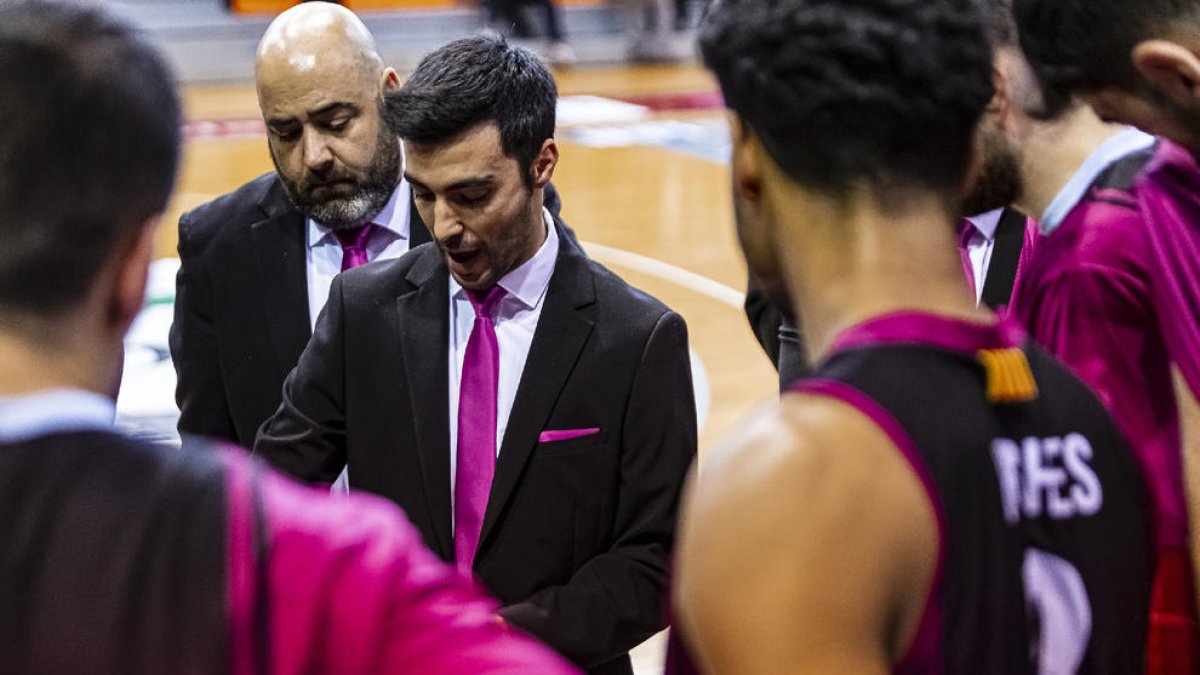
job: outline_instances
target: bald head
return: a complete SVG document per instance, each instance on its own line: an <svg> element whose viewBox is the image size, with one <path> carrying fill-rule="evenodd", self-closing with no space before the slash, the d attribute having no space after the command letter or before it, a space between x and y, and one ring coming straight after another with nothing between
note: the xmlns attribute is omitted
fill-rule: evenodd
<svg viewBox="0 0 1200 675"><path fill-rule="evenodd" d="M334 3L302 3L281 14L269 26L259 45L256 61L256 81L260 108L267 127L271 155L286 193L303 213L329 227L353 227L375 216L386 203L400 179L399 140L382 123L380 112L385 92L398 86L396 71L384 66L369 30L352 12Z"/></svg>
<svg viewBox="0 0 1200 675"><path fill-rule="evenodd" d="M359 81L365 86L375 82L383 71L383 64L371 33L356 15L340 5L322 2L300 4L282 13L271 23L260 42L256 57L256 79L261 97L264 86L276 86L281 79L303 79L314 76L334 75Z"/></svg>

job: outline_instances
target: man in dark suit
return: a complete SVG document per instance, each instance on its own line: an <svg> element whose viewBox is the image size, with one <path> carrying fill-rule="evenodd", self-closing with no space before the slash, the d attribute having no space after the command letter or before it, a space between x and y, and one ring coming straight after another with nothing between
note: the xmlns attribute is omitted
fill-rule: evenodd
<svg viewBox="0 0 1200 675"><path fill-rule="evenodd" d="M533 634L593 673L632 673L627 651L665 626L666 585L680 491L696 447L695 411L684 321L677 314L588 259L541 203L559 156L553 135L556 92L552 76L534 56L492 37L456 41L426 57L402 89L388 97L387 120L403 141L415 202L436 240L400 258L337 276L312 340L285 384L282 407L261 429L254 451L300 479L329 482L348 461L352 486L380 494L401 504L435 552L473 572L502 601L501 619Z"/></svg>
<svg viewBox="0 0 1200 675"><path fill-rule="evenodd" d="M278 408L283 380L299 358L327 296L330 280L343 269L374 260L395 258L431 238L411 200L409 186L402 178L403 157L398 138L381 122L382 94L399 86L396 72L382 63L369 31L349 10L329 3L308 3L283 12L267 29L257 52L256 83L276 172L256 178L237 190L183 215L179 224L180 268L170 346L178 378L176 397L181 412L178 428L187 443L192 436L212 437L251 447L258 427ZM557 195L551 189L546 198L552 211L558 213Z"/></svg>

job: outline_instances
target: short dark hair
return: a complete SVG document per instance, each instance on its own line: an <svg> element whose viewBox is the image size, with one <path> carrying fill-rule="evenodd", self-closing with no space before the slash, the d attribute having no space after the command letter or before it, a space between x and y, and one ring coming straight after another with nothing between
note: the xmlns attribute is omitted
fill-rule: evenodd
<svg viewBox="0 0 1200 675"><path fill-rule="evenodd" d="M1200 0L1014 0L1014 11L1021 47L1043 86L1065 94L1094 91L1112 86L1132 92L1146 91L1147 87L1132 63L1131 53L1136 44L1153 36L1174 20L1189 15L1200 18Z"/></svg>
<svg viewBox="0 0 1200 675"><path fill-rule="evenodd" d="M47 2L18 2L0 6L0 169L0 312L47 318L65 312L83 301L114 247L154 215L164 210L174 183L180 144L180 108L170 72L156 52L139 38L133 29L98 8Z"/></svg>
<svg viewBox="0 0 1200 675"><path fill-rule="evenodd" d="M727 105L752 129L777 164L796 182L836 194L865 181L885 198L902 187L932 189L952 197L961 192L977 122L992 95L991 52L981 11L975 0L718 0L701 26L700 44L705 62L719 80Z"/></svg>
<svg viewBox="0 0 1200 675"><path fill-rule="evenodd" d="M402 87L385 98L385 121L398 136L417 143L440 143L450 140L478 124L493 121L498 125L503 153L516 159L523 169L530 167L545 141L554 136L557 90L554 79L548 68L530 51L508 45L501 37L479 36L454 41L425 56ZM527 172L523 172L526 182L533 180Z"/></svg>

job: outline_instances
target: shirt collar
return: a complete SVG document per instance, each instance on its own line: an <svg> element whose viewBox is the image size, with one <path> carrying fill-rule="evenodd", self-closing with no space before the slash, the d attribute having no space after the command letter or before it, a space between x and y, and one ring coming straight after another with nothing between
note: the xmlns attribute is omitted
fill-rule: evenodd
<svg viewBox="0 0 1200 675"><path fill-rule="evenodd" d="M972 216L966 218L983 237L990 241L994 239L995 233L1003 213L1003 208L1000 208L980 214Z"/></svg>
<svg viewBox="0 0 1200 675"><path fill-rule="evenodd" d="M378 227L391 231L397 238L407 240L409 236L410 226L409 220L410 210L407 206L411 201L409 197L410 186L402 177L400 182L392 193L388 201L376 216L369 221ZM329 242L337 242L332 229L309 218L307 218L307 239L309 248L314 248Z"/></svg>
<svg viewBox="0 0 1200 675"><path fill-rule="evenodd" d="M93 392L74 389L54 389L26 395L0 399L0 443L15 443L54 433L89 431L112 431L115 417L115 405L112 400Z"/></svg>
<svg viewBox="0 0 1200 675"><path fill-rule="evenodd" d="M1043 234L1048 235L1055 230L1082 199L1096 178L1111 164L1122 157L1150 146L1155 142L1155 137L1134 128L1128 128L1104 142L1092 152L1068 182L1053 199L1039 220L1039 226Z"/></svg>
<svg viewBox="0 0 1200 675"><path fill-rule="evenodd" d="M497 284L506 290L507 296L514 298L530 310L536 308L544 296L557 261L559 237L549 212L543 207L543 221L547 231L546 239L536 253L527 261L501 278ZM449 288L451 298L465 298L467 294L451 274Z"/></svg>

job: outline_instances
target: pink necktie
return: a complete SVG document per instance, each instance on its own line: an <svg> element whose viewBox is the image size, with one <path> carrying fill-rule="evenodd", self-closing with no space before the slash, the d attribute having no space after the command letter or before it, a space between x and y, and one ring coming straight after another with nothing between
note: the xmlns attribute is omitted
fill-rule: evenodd
<svg viewBox="0 0 1200 675"><path fill-rule="evenodd" d="M470 570L475 556L494 472L496 457L497 389L499 362L499 352L492 316L495 307L506 292L498 284L483 292L468 291L468 296L475 312L475 320L468 340L461 377L458 422L454 516L455 520L454 533L456 561L461 570Z"/></svg>
<svg viewBox="0 0 1200 675"><path fill-rule="evenodd" d="M366 248L372 231L373 225L369 223L359 227L337 230L333 231L343 250L343 255L341 271L345 271L368 263L368 258Z"/></svg>

